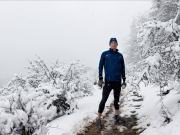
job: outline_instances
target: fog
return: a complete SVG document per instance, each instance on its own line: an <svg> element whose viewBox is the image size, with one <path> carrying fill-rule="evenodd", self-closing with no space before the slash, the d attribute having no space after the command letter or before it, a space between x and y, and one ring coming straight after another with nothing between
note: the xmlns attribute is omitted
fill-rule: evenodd
<svg viewBox="0 0 180 135"><path fill-rule="evenodd" d="M0 87L8 82L12 77L14 73L25 73L26 71L24 67L28 65L28 60L34 59L36 54L41 57L48 63L52 63L57 59L64 62L69 62L78 59L83 63L97 70L101 52L109 48L109 37L116 37L118 40L118 49L124 54L123 50L126 48L126 42L129 36L130 28L133 18L139 14L144 12L150 8L151 4L149 1L88 1L85 2L81 1L40 1L37 2L29 1L24 2L20 1L1 1L0 4L0 76Z"/></svg>

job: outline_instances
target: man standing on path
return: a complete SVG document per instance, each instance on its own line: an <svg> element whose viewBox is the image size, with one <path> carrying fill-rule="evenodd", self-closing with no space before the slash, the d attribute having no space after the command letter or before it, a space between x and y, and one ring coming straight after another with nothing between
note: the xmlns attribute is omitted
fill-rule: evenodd
<svg viewBox="0 0 180 135"><path fill-rule="evenodd" d="M105 78L105 85L103 86L102 97L102 98L99 105L98 112L98 116L96 120L96 124L97 128L102 128L101 120L101 116L105 106L105 104L107 100L112 89L113 89L114 95L114 100L115 116L114 114L115 123L119 123L120 118L119 113L119 103L118 105L121 90L121 86L126 87L126 84L125 79L126 81L125 72L125 67L123 55L117 50L118 43L116 38L111 38L109 42L109 46L110 46L109 50L102 52L99 63L99 79L98 84L102 89L103 79L103 68L104 66ZM121 83L121 79L123 79L123 83Z"/></svg>

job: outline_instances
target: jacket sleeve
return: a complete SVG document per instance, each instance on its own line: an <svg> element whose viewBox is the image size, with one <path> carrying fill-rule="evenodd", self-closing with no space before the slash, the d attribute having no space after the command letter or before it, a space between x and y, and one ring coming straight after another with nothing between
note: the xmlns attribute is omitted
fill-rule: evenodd
<svg viewBox="0 0 180 135"><path fill-rule="evenodd" d="M122 78L124 83L126 79L125 70L125 64L123 54L122 56Z"/></svg>
<svg viewBox="0 0 180 135"><path fill-rule="evenodd" d="M99 79L103 79L103 69L105 61L104 54L105 53L102 53L100 58L99 65L98 70L99 68Z"/></svg>

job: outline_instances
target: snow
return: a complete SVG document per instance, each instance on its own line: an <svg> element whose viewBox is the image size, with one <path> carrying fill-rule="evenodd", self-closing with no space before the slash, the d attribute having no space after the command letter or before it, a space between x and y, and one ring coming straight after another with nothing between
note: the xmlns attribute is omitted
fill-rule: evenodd
<svg viewBox="0 0 180 135"><path fill-rule="evenodd" d="M179 135L180 119L180 104L179 106L178 101L180 98L180 94L178 94L176 90L171 91L170 93L163 98L163 102L170 114L170 116L172 120L170 123L166 124L164 123L164 119L161 113L161 107L160 96L158 96L159 92L159 87L151 85L146 86L141 85L141 94L143 95L143 99L141 108L138 110L137 111L139 120L138 122L140 127L146 128L146 130L139 135ZM150 124L148 127L147 124Z"/></svg>
<svg viewBox="0 0 180 135"><path fill-rule="evenodd" d="M82 98L77 101L78 107L73 113L69 115L65 115L47 124L46 127L48 129L47 134L50 135L74 135L79 131L86 125L97 117L97 113L99 104L102 97L102 89L101 89L97 86L94 85L94 89L92 89L93 95L83 98ZM107 106L109 106L113 99L113 93L111 92L109 97L106 103L106 107L105 107L103 114L107 111Z"/></svg>
<svg viewBox="0 0 180 135"><path fill-rule="evenodd" d="M159 61L160 57L159 53L154 54L153 56L149 56L146 60L149 65L157 65L158 66L159 65Z"/></svg>
<svg viewBox="0 0 180 135"><path fill-rule="evenodd" d="M22 132L31 132L35 135L39 135L41 128L49 122L59 117L75 112L77 108L82 106L81 104L88 101L80 99L88 99L88 96L91 96L94 88L93 86L94 78L94 70L77 62L69 64L71 65L66 64L56 63L55 65L49 66L40 58L36 58L38 59L33 60L27 68L29 72L27 75L15 75L6 88L1 89L0 93L0 134L22 134ZM24 127L26 131L22 131ZM65 72L61 72L60 68L61 69ZM82 102L76 102L80 100ZM86 107L89 107L88 103Z"/></svg>
<svg viewBox="0 0 180 135"><path fill-rule="evenodd" d="M137 90L139 94L143 97L140 108L135 109L138 116L138 128L146 129L139 135L179 135L180 119L180 89L179 76L180 44L179 36L180 32L180 28L175 22L176 18L172 19L168 19L168 15L171 16L173 15L167 10L167 21L162 22L160 18L154 14L150 14L153 12L156 13L163 13L163 10L158 10L158 12L155 12L155 8L153 11L148 13L148 19L136 24L138 27L136 34L137 36L135 44L136 46L132 47L131 50L135 49L139 49L138 53L134 52L136 57L138 56L141 58L131 62L136 64L130 64L130 72L128 78L132 78L131 86L134 82L138 86ZM137 104L132 102L132 98L128 96L130 104L133 105ZM130 108L126 108L125 112L131 109ZM162 3L163 6L163 0Z"/></svg>

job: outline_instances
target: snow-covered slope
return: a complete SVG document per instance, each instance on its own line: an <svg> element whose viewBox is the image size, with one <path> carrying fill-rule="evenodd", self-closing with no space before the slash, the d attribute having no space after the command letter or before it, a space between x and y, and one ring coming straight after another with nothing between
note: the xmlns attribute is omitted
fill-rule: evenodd
<svg viewBox="0 0 180 135"><path fill-rule="evenodd" d="M159 95L159 88L154 86L150 85L146 87L142 86L141 88L143 93L142 94L144 99L142 103L141 109L137 111L139 115L140 120L139 121L139 126L142 127L146 128L146 130L140 135L178 135L180 134L179 130L180 124L180 103L178 103L180 98L180 95L176 90L180 88L180 86L178 83L177 86L174 86L175 90L171 91L167 96L163 97L163 100ZM170 119L164 119L165 116L168 115Z"/></svg>
<svg viewBox="0 0 180 135"><path fill-rule="evenodd" d="M180 12L178 8L179 1L170 0L166 0L162 1L154 0L154 6L146 15L139 18L136 22L135 34L137 35L133 37L134 46L131 46L130 50L138 50L133 53L134 58L138 56L139 59L134 59L129 63L128 70L128 79L130 83L138 92L143 98L142 104L140 108L141 109L137 109L139 119L139 126L145 128L144 132L141 133L141 135L179 135L180 119L179 115L180 113L180 38L179 40L180 32L180 28L178 23L180 18L178 18Z"/></svg>
<svg viewBox="0 0 180 135"><path fill-rule="evenodd" d="M42 129L45 129L47 135L74 135L81 130L83 130L84 126L86 126L96 118L97 116L98 107L102 96L102 88L101 90L98 86L94 85L94 87L91 91L93 94L90 96L80 99L77 101L78 109L76 109L73 113L69 115L65 115L51 122L45 127ZM112 91L106 103L106 107L107 105L108 107L113 100L113 94ZM107 110L108 110L105 106L105 109L103 113L104 115Z"/></svg>
<svg viewBox="0 0 180 135"><path fill-rule="evenodd" d="M94 71L88 67L76 61L69 64L57 62L51 66L47 66L45 62L39 57L31 62L30 60L30 65L27 67L28 71L27 75L15 75L8 85L0 90L0 134L4 135L11 134L21 135L22 134L34 134L39 135L42 126L59 117L70 114L76 111L80 105L79 101L84 101L80 99L86 99L86 97L93 95L93 83L95 80Z"/></svg>

